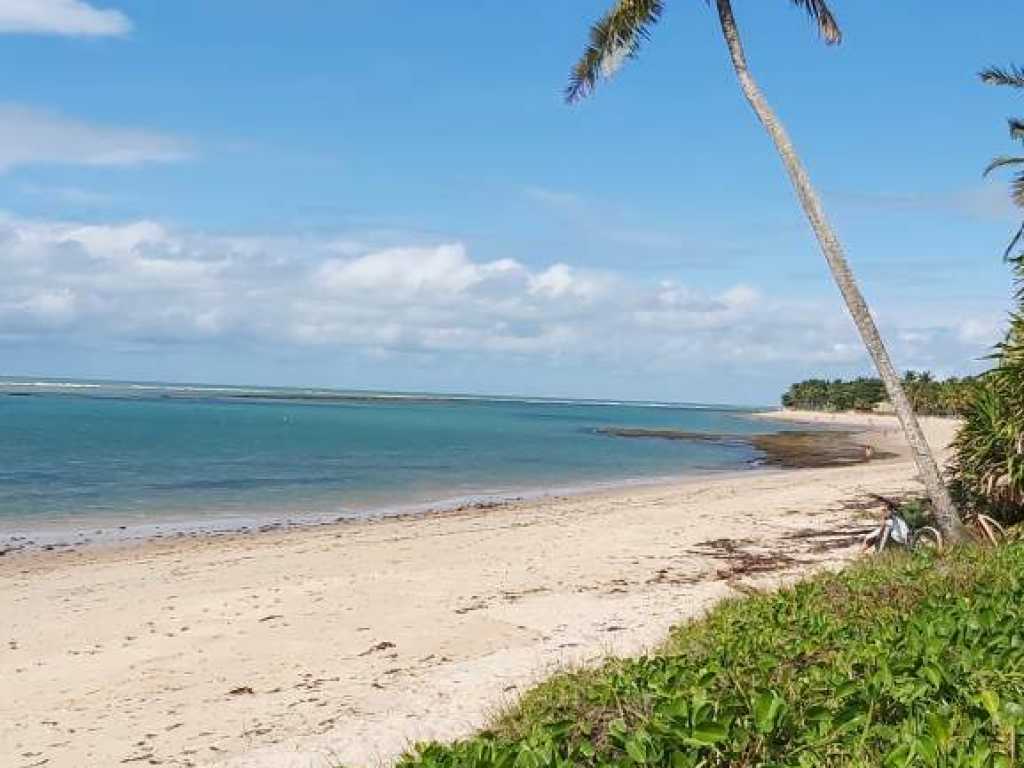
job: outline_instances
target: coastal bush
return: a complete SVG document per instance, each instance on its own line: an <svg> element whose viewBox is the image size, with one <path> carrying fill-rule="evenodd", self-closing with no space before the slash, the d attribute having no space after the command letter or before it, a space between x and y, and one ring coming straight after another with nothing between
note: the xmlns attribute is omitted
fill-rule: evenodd
<svg viewBox="0 0 1024 768"><path fill-rule="evenodd" d="M860 377L852 380L838 380L810 379L792 384L781 400L784 407L810 410L833 411L873 411L878 406L887 402L887 393L879 378ZM960 378L952 377L943 381L935 379L929 372L908 371L901 382L915 413L926 415L956 415L962 413L969 401L974 382L973 378Z"/></svg>
<svg viewBox="0 0 1024 768"><path fill-rule="evenodd" d="M961 548L941 556L931 552L872 559L838 574L823 574L776 593L763 593L722 603L705 618L674 629L662 650L639 658L612 660L597 668L561 674L527 693L516 707L496 720L488 731L451 745L422 744L400 761L401 768L559 768L572 765L629 768L636 766L955 766L979 768L1015 765L1024 719L1024 544L1012 543L998 549Z"/></svg>
<svg viewBox="0 0 1024 768"><path fill-rule="evenodd" d="M964 413L964 422L952 444L953 456L950 466L953 493L965 508L988 513L1004 522L1014 523L1024 519L1024 255L1012 258L1018 289L1018 309L1010 316L1010 327L1003 342L995 350L996 367L981 376Z"/></svg>

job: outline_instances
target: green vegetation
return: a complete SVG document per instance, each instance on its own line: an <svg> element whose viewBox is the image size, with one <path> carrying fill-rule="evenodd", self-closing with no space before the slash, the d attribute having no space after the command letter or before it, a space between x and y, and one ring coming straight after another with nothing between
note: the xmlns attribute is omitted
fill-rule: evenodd
<svg viewBox="0 0 1024 768"><path fill-rule="evenodd" d="M1019 307L1011 316L1010 327L1003 342L995 348L996 367L982 375L964 412L964 423L953 443L954 456L950 468L953 491L965 508L987 513L1005 523L1015 523L1024 519L1024 264L1021 257L1014 257L1013 262L1019 287L1018 294Z"/></svg>
<svg viewBox="0 0 1024 768"><path fill-rule="evenodd" d="M400 768L531 768L576 766L874 766L997 767L1015 765L1024 719L1024 545L1015 543L994 550L966 546L950 553L875 558L839 574L824 574L783 591L723 602L704 619L675 629L661 651L636 659L610 661L598 668L559 675L526 694L517 707L499 718L487 732L452 745L425 744L401 761Z"/></svg>
<svg viewBox="0 0 1024 768"><path fill-rule="evenodd" d="M950 467L954 493L965 507L990 514L1003 522L1017 522L1024 519L1024 251L1019 251L1024 235L1023 226L1016 231L1004 255L1015 273L1017 309L1011 314L1009 328L1003 342L995 348L996 366L981 377L964 412L965 422L954 443L954 459ZM990 68L980 74L985 83L1024 89L1024 72L1014 66L1009 69ZM1024 208L1024 173L1017 171L1011 181L1011 197L1018 207ZM986 170L986 174L996 169L1023 165L1024 157L1003 156L994 159ZM1024 143L1024 119L1012 118L1008 121L1011 138Z"/></svg>
<svg viewBox="0 0 1024 768"><path fill-rule="evenodd" d="M861 377L849 381L838 379L832 380L810 379L792 385L782 397L782 403L785 407L811 410L838 411L852 410L871 411L881 404L888 402L885 389L880 379ZM929 373L908 371L901 381L915 413L926 415L957 415L963 413L971 400L976 381L971 378L950 378L940 382Z"/></svg>

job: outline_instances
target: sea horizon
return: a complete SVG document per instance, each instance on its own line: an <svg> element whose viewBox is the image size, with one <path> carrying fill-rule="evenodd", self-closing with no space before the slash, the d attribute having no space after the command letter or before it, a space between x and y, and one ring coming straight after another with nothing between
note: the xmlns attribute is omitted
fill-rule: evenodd
<svg viewBox="0 0 1024 768"><path fill-rule="evenodd" d="M236 393L308 393L311 399L317 395L342 399L378 398L503 401L613 405L631 405L653 407L684 407L749 411L771 410L780 407L776 404L756 404L641 398L580 396L563 394L549 395L439 390L352 388L329 385L296 385L217 382L208 381L102 378L66 376L26 375L0 374L0 394L9 394L1 389L5 387L19 387L44 389L101 389L111 387L124 387L142 390L150 389Z"/></svg>

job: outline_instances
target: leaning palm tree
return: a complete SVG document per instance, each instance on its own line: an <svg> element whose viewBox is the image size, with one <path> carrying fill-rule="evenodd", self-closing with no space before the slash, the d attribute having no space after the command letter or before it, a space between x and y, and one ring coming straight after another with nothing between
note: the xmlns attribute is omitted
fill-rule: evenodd
<svg viewBox="0 0 1024 768"><path fill-rule="evenodd" d="M962 526L956 509L863 296L850 269L837 236L828 221L818 196L786 130L767 102L749 69L730 0L715 0L722 32L742 91L776 147L842 296L878 371L905 433L922 480L932 503L937 521L947 537L955 540L962 537ZM589 95L602 77L609 77L629 58L634 58L663 13L665 0L617 0L611 10L591 28L589 46L571 72L566 94L567 101L574 103ZM825 0L790 0L809 15L827 44L838 44L841 40L841 30Z"/></svg>

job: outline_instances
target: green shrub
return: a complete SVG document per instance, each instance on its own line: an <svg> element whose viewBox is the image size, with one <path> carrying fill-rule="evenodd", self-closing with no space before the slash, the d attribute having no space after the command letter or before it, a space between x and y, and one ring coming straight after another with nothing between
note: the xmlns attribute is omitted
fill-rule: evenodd
<svg viewBox="0 0 1024 768"><path fill-rule="evenodd" d="M922 552L914 557L878 558L837 575L825 574L785 590L722 603L704 619L675 629L660 652L634 659L610 661L598 668L559 675L530 692L484 734L451 745L425 744L401 761L401 768L533 768L571 766L814 766L1012 766L1024 718L1024 545L1014 543L997 550L964 549L942 556Z"/></svg>
<svg viewBox="0 0 1024 768"><path fill-rule="evenodd" d="M997 367L984 375L975 389L965 410L965 423L954 444L954 458L950 466L953 483L953 490L961 505L991 514L1005 522L1016 522L1024 518L1024 249L1024 223L1011 239L1003 257L1013 266L1016 284L1017 311L1011 315L1009 331L993 356L998 362ZM1011 200L1024 210L1024 173L1019 170L1024 157L1000 156L991 162L985 172L1016 167L1011 184ZM979 74L984 83L1024 90L1024 71L1015 66L1009 68L991 67ZM1024 118L1009 118L1010 137L1024 144Z"/></svg>
<svg viewBox="0 0 1024 768"><path fill-rule="evenodd" d="M984 374L973 389L969 403L964 413L964 423L953 443L953 458L949 467L953 492L963 506L990 514L1004 522L1014 523L1024 519L1024 297L1020 294L1024 287L1024 255L1011 259L1015 273L1020 305L1010 318L1010 327L1005 339L995 350L996 367Z"/></svg>

